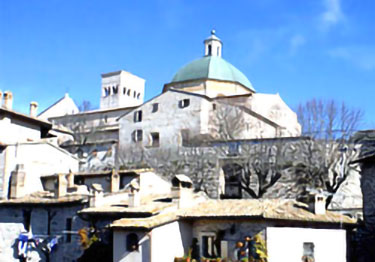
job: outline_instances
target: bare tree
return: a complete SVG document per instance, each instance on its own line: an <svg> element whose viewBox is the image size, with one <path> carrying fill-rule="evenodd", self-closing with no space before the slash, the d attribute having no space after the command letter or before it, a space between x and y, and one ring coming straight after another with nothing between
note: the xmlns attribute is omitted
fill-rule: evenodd
<svg viewBox="0 0 375 262"><path fill-rule="evenodd" d="M272 187L284 176L289 176L294 167L293 155L289 153L291 144L289 142L275 139L273 140L265 140L259 144L249 145L243 145L241 148L241 157L243 160L241 164L242 169L241 176L241 188L253 198L262 198L269 190Z"/></svg>
<svg viewBox="0 0 375 262"><path fill-rule="evenodd" d="M297 186L311 189L322 188L327 194L327 208L330 203L342 184L346 181L351 172L357 171L357 165L350 164L358 154L358 149L355 144L350 139L354 132L358 129L363 117L363 112L358 109L351 108L344 103L340 104L333 100L321 100L313 99L303 104L299 105L297 113L302 129L302 134L310 136L314 139L310 141L303 141L299 146L299 155L298 164L301 169L301 175L297 182Z"/></svg>
<svg viewBox="0 0 375 262"><path fill-rule="evenodd" d="M296 164L299 168L296 183L296 187L302 189L299 196L302 199L306 197L309 192L312 192L319 188L326 192L327 196L326 206L328 207L334 196L351 173L358 170L358 165L351 164L351 161L355 159L359 152L353 143L349 142L344 143L337 143L333 141L329 142L322 140L311 140L309 141L302 141L298 146L298 159L296 160Z"/></svg>
<svg viewBox="0 0 375 262"><path fill-rule="evenodd" d="M348 139L359 127L363 119L363 111L359 109L349 107L345 102L340 103L334 100L313 99L299 105L297 111L298 120L302 128L302 135L310 136L314 138L330 140L343 139Z"/></svg>
<svg viewBox="0 0 375 262"><path fill-rule="evenodd" d="M89 111L95 109L95 108L91 103L91 102L87 100L83 100L79 106L78 107L80 112L84 112Z"/></svg>
<svg viewBox="0 0 375 262"><path fill-rule="evenodd" d="M215 139L228 140L238 139L246 126L246 120L245 122L244 111L240 107L231 105L223 102L216 104L216 108L213 112L211 116L211 132L215 135L213 135Z"/></svg>

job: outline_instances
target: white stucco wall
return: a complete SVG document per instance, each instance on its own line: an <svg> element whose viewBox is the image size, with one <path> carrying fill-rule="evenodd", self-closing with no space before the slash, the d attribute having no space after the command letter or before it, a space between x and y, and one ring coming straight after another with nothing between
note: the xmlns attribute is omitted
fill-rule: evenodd
<svg viewBox="0 0 375 262"><path fill-rule="evenodd" d="M286 128L280 136L297 136L301 134L301 127L298 121L296 113L292 110L289 107L281 98L278 94L268 94L256 93L246 101L246 106L257 113L262 115L277 123L279 125Z"/></svg>
<svg viewBox="0 0 375 262"><path fill-rule="evenodd" d="M52 117L56 117L61 116L75 114L79 112L79 110L77 106L74 102L72 98L70 98L68 94L64 94L66 95L62 98L45 110L38 115L38 118L44 119L46 120Z"/></svg>
<svg viewBox="0 0 375 262"><path fill-rule="evenodd" d="M37 140L41 138L41 131L39 125L29 123L25 121L21 121L17 119L6 117L0 119L0 141L5 144L9 143L24 142L28 140Z"/></svg>
<svg viewBox="0 0 375 262"><path fill-rule="evenodd" d="M168 224L158 227L152 230L151 250L152 260L153 261L173 262L175 257L184 257L184 241L188 242L186 238L190 233L189 227L182 225L178 222L173 222Z"/></svg>
<svg viewBox="0 0 375 262"><path fill-rule="evenodd" d="M7 196L10 176L12 171L15 170L17 164L23 164L25 173L26 173L25 184L24 190L25 194L30 194L30 193L43 190L42 184L40 180L40 176L45 175L59 173L69 173L69 170L76 173L78 170L78 159L66 151L51 144L47 143L29 142L31 143L24 143L9 145L7 146L6 151L7 156L4 165L6 167L4 173L3 197Z"/></svg>
<svg viewBox="0 0 375 262"><path fill-rule="evenodd" d="M185 255L184 251L189 249L192 242L192 231L191 227L188 223L178 222L172 222L155 228L149 233L141 231L132 232L132 231L114 229L113 253L114 257L114 262L147 262L152 261L159 262L173 262L175 257L182 257ZM139 247L138 251L127 252L126 247L126 241L127 235L135 232L138 236L139 242Z"/></svg>
<svg viewBox="0 0 375 262"><path fill-rule="evenodd" d="M139 105L143 103L144 99L145 80L128 72L124 71L121 71L102 75L102 92L100 102L100 108L102 109L106 108L127 107L135 106ZM110 89L110 93L107 95L104 89ZM117 88L117 94L114 95L113 88Z"/></svg>
<svg viewBox="0 0 375 262"><path fill-rule="evenodd" d="M149 235L145 232L142 231L138 232L134 232L114 229L113 236L113 262L143 262L150 261L150 242ZM136 233L138 237L139 241L139 246L137 251L130 252L126 250L127 245L126 241L127 235L132 233Z"/></svg>
<svg viewBox="0 0 375 262"><path fill-rule="evenodd" d="M145 172L140 174L140 192L141 196L143 196L153 194L166 194L170 192L171 190L171 183L166 180L162 178L158 175L152 172Z"/></svg>
<svg viewBox="0 0 375 262"><path fill-rule="evenodd" d="M346 262L346 234L345 230L323 229L299 228L292 228L284 227L286 228L267 227L267 239L268 261L271 262L300 262L303 255L303 242L311 242L315 244L314 253L315 261L320 262Z"/></svg>

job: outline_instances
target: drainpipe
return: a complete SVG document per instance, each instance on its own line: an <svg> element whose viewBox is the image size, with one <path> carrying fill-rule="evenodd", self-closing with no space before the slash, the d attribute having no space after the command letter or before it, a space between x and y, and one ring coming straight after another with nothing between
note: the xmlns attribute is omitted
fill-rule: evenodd
<svg viewBox="0 0 375 262"><path fill-rule="evenodd" d="M9 184L9 178L7 174L8 174L8 159L9 149L7 146L5 149L4 159L4 163L3 184L3 194L0 198L7 198L9 189L8 190Z"/></svg>
<svg viewBox="0 0 375 262"><path fill-rule="evenodd" d="M149 261L152 262L152 232L151 230L148 234L147 232L147 236L149 237L149 244L150 242L149 247L150 250L149 255Z"/></svg>

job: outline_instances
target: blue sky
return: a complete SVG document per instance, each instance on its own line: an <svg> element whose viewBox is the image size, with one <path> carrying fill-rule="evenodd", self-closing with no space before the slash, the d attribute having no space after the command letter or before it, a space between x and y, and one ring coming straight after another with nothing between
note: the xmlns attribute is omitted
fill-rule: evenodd
<svg viewBox="0 0 375 262"><path fill-rule="evenodd" d="M101 78L99 74L124 69L146 79L146 100L161 92L164 83L168 83L181 66L203 55L203 40L208 37L212 28L216 29L218 37L223 40L223 57L247 75L257 92L268 93L279 93L290 107L295 108L298 104L311 98L333 98L365 111L365 122L361 128L375 128L374 86L375 82L375 0L266 0L220 1L208 0L204 1L190 0L122 1L66 0L34 1L34 0L0 1L0 90L11 90L14 94L14 109L27 113L29 101L38 101L41 111L68 92L79 103L83 100L88 100L99 106Z"/></svg>

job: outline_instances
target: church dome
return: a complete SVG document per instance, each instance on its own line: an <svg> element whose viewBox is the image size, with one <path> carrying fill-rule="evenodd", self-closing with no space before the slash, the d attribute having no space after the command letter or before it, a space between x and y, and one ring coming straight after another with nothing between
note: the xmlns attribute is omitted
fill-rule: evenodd
<svg viewBox="0 0 375 262"><path fill-rule="evenodd" d="M250 89L254 92L254 88L246 76L239 70L231 64L222 58L218 56L205 56L205 57L195 60L181 68L175 75L172 80L172 82L179 82L192 80L205 79L221 80L224 81L237 82Z"/></svg>
<svg viewBox="0 0 375 262"><path fill-rule="evenodd" d="M205 56L199 59L193 61L181 68L175 75L172 80L172 83L194 80L208 79L226 81L232 82L236 82L240 84L253 91L255 91L252 85L246 76L239 70L221 57L222 43L220 39L215 35L214 29L211 33L211 36L204 41L205 47Z"/></svg>

